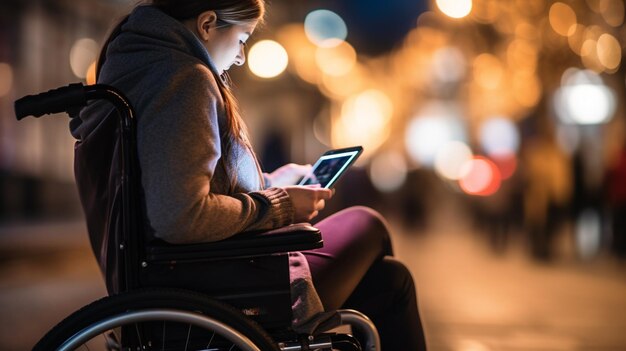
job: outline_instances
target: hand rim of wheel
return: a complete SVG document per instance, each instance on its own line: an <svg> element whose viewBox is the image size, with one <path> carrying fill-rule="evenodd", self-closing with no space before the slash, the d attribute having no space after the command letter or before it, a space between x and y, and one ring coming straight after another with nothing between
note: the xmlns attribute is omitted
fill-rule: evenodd
<svg viewBox="0 0 626 351"><path fill-rule="evenodd" d="M244 351L260 351L249 338L236 330L214 319L201 314L191 312L168 309L147 309L147 310L124 312L94 323L74 335L61 346L57 351L71 351L93 337L111 328L133 323L161 320L165 318L169 321L187 323L219 332L226 338Z"/></svg>

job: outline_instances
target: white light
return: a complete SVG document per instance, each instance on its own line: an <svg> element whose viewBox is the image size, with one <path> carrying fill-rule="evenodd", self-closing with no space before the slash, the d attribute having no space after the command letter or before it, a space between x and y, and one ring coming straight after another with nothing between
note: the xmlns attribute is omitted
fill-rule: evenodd
<svg viewBox="0 0 626 351"><path fill-rule="evenodd" d="M434 165L437 173L443 177L452 180L457 180L461 178L463 174L463 167L472 159L473 155L471 150L465 143L458 141L448 142L437 152Z"/></svg>
<svg viewBox="0 0 626 351"><path fill-rule="evenodd" d="M338 45L347 38L347 26L341 17L337 14L328 10L321 9L310 12L306 17L304 24L305 28L305 32L310 41L319 46L324 47L332 47Z"/></svg>
<svg viewBox="0 0 626 351"><path fill-rule="evenodd" d="M459 113L456 108L444 103L433 103L428 105L414 118L409 123L406 131L405 140L408 153L418 164L424 165L429 167L433 165L436 156L440 149L452 140L465 141L465 131L460 119Z"/></svg>
<svg viewBox="0 0 626 351"><path fill-rule="evenodd" d="M588 208L583 211L577 220L576 227L576 245L580 256L586 259L591 258L599 252L601 244L601 222L600 217L597 211Z"/></svg>
<svg viewBox="0 0 626 351"><path fill-rule="evenodd" d="M286 68L288 63L288 56L286 50L277 42L270 40L264 40L258 42L251 47L248 56L248 67L252 73L262 78L272 78L277 76L283 72Z"/></svg>
<svg viewBox="0 0 626 351"><path fill-rule="evenodd" d="M443 13L450 17L455 18L461 18L467 16L471 12L472 6L472 0L436 0L436 4Z"/></svg>
<svg viewBox="0 0 626 351"><path fill-rule="evenodd" d="M613 90L604 84L600 76L591 71L571 69L565 72L562 79L563 85L556 91L554 101L556 112L560 119L564 123L573 123L585 125L606 123L613 117L616 107L616 99Z"/></svg>
<svg viewBox="0 0 626 351"><path fill-rule="evenodd" d="M480 128L480 140L482 148L488 155L493 156L514 154L518 151L520 140L519 133L514 123L508 119L499 117L489 119L482 124Z"/></svg>
<svg viewBox="0 0 626 351"><path fill-rule="evenodd" d="M92 39L88 38L84 38L76 41L73 45L70 51L70 66L75 76L82 79L86 77L89 66L95 61L98 55L99 48L97 43Z"/></svg>
<svg viewBox="0 0 626 351"><path fill-rule="evenodd" d="M563 87L556 92L557 113L563 122L567 123L588 124L597 124L609 122L615 110L615 101L611 91L608 87L600 85L584 84L571 86Z"/></svg>
<svg viewBox="0 0 626 351"><path fill-rule="evenodd" d="M372 161L370 167L370 177L374 186L382 192L390 192L398 189L404 184L407 174L407 168L405 160L399 153L391 151L387 151L376 156Z"/></svg>

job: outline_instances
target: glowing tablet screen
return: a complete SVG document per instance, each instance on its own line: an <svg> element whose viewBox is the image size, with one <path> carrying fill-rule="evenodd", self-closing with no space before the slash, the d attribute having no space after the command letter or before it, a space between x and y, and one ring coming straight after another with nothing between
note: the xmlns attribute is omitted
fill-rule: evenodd
<svg viewBox="0 0 626 351"><path fill-rule="evenodd" d="M354 159L358 156L359 151L349 151L338 153L322 155L318 161L314 165L312 169L312 173L303 178L299 184L299 185L320 184L323 188L328 188L332 186L351 164Z"/></svg>

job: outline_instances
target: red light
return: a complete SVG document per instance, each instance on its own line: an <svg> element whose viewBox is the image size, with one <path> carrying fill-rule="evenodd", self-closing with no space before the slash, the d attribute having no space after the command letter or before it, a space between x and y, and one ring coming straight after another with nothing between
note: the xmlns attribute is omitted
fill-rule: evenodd
<svg viewBox="0 0 626 351"><path fill-rule="evenodd" d="M462 190L470 195L487 196L494 194L499 188L501 184L502 178L499 170L495 163L484 157L480 156L476 156L464 166L463 176L459 180L459 184Z"/></svg>
<svg viewBox="0 0 626 351"><path fill-rule="evenodd" d="M517 167L517 159L514 153L508 153L510 154L491 155L491 158L496 165L500 172L501 178L503 180L510 178L515 172Z"/></svg>

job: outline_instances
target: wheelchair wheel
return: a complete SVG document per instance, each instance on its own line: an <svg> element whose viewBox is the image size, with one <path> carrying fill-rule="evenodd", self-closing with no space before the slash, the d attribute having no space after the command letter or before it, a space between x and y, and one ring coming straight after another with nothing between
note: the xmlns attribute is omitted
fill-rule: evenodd
<svg viewBox="0 0 626 351"><path fill-rule="evenodd" d="M235 351L280 350L269 335L256 323L234 308L195 292L172 289L147 289L133 291L103 298L75 312L56 326L35 345L32 351L69 350L108 350L112 351L149 350L172 350Z"/></svg>

